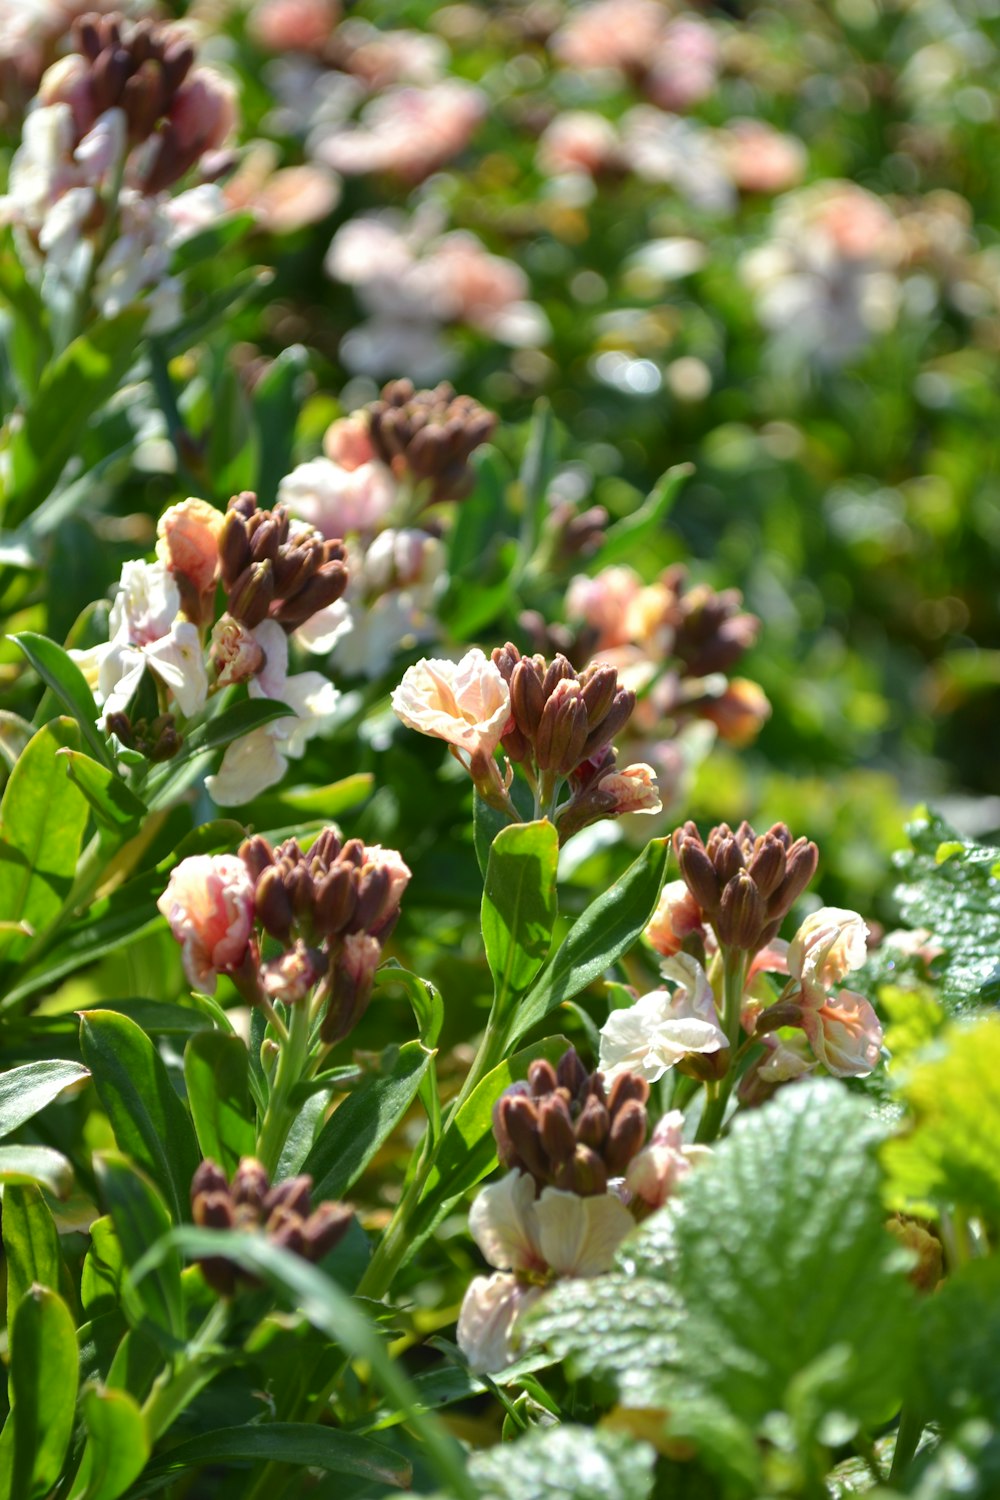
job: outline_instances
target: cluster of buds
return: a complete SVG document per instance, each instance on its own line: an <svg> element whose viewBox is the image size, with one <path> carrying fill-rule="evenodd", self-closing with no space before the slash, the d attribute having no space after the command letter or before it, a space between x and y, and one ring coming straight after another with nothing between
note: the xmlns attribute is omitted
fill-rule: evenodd
<svg viewBox="0 0 1000 1500"><path fill-rule="evenodd" d="M306 853L294 838L273 849L260 835L245 841L239 852L253 883L254 916L266 933L284 947L282 956L261 966L259 980L266 996L295 1003L322 979L327 996L320 1033L328 1046L346 1036L359 1021L367 1005L384 944L399 918L400 902L411 873L397 852L352 839L343 844L335 828L325 828Z"/></svg>
<svg viewBox="0 0 1000 1500"><path fill-rule="evenodd" d="M650 1088L644 1077L622 1071L606 1091L601 1072L588 1073L573 1048L568 1049L555 1068L543 1059L531 1064L527 1083L515 1083L501 1097L494 1108L493 1125L501 1165L529 1174L539 1189L549 1186L587 1196L606 1193L610 1179L624 1176L630 1163L645 1143L647 1127L646 1103Z"/></svg>
<svg viewBox="0 0 1000 1500"><path fill-rule="evenodd" d="M778 823L759 836L745 820L734 832L727 823L714 828L705 843L693 822L688 822L674 833L674 846L683 880L722 945L752 954L764 947L778 934L783 919L814 876L819 858L816 845L804 838L793 839L786 825Z"/></svg>
<svg viewBox="0 0 1000 1500"><path fill-rule="evenodd" d="M123 711L116 711L106 715L104 721L106 733L115 735L123 747L137 752L155 763L166 761L178 753L183 743L183 737L178 733L174 716L168 713L158 715L150 721L144 718L133 719Z"/></svg>
<svg viewBox="0 0 1000 1500"><path fill-rule="evenodd" d="M673 631L672 654L679 662L687 675L698 678L730 670L756 641L760 627L760 619L742 609L742 596L738 590L730 589L717 592L705 583L685 588L685 569L679 565L667 570L662 581L673 593L674 598L667 612L667 620Z"/></svg>
<svg viewBox="0 0 1000 1500"><path fill-rule="evenodd" d="M147 193L157 193L178 181L204 154L220 146L233 127L234 107L231 91L213 71L193 68L195 53L191 41L175 28L145 19L130 24L120 14L95 14L81 16L72 25L74 51L47 73L42 86L43 103L69 103L78 133L82 138L108 110L121 110L129 146L143 148L134 173L134 185Z"/></svg>
<svg viewBox="0 0 1000 1500"><path fill-rule="evenodd" d="M620 686L616 668L596 662L578 674L566 657L558 653L549 664L542 656L524 657L510 642L492 652L492 659L510 689L511 720L499 742L510 760L532 768L539 781L547 775L565 779L585 761L595 761L628 722L635 707L635 693Z"/></svg>
<svg viewBox="0 0 1000 1500"><path fill-rule="evenodd" d="M254 493L244 492L231 498L219 541L222 577L227 596L227 613L249 631L267 619L274 620L289 634L341 597L348 579L343 542L324 538L314 527L292 520L283 505L271 510L259 509Z"/></svg>
<svg viewBox="0 0 1000 1500"><path fill-rule="evenodd" d="M428 503L466 498L473 486L474 476L468 462L473 452L491 437L498 419L470 396L457 395L451 385L443 382L433 389L416 391L411 380L401 379L385 385L380 399L369 405L369 438L377 457L390 468L398 480L408 479L413 487L427 486Z"/></svg>
<svg viewBox="0 0 1000 1500"><path fill-rule="evenodd" d="M209 1158L203 1161L195 1173L191 1186L192 1217L197 1227L263 1233L272 1244L292 1252L313 1263L321 1261L344 1238L353 1217L353 1207L339 1202L326 1202L313 1209L311 1203L312 1177L305 1175L289 1178L272 1186L264 1166L253 1157L242 1158L229 1184L222 1168ZM199 1262L206 1281L220 1296L232 1296L240 1283L252 1286L255 1281L225 1257L207 1257Z"/></svg>

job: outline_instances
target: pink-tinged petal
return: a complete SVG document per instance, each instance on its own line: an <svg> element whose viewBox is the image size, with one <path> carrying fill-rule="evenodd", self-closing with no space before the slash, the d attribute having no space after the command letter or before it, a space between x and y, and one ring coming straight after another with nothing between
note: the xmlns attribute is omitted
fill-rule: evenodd
<svg viewBox="0 0 1000 1500"><path fill-rule="evenodd" d="M392 696L392 707L403 723L419 732L442 739L471 754L493 756L510 716L510 690L494 663L475 647L458 662L424 659L408 669Z"/></svg>
<svg viewBox="0 0 1000 1500"><path fill-rule="evenodd" d="M234 741L227 747L217 774L206 778L205 786L214 802L220 806L240 806L252 800L263 791L279 782L285 774L288 762L280 743L269 732L271 726L263 726Z"/></svg>
<svg viewBox="0 0 1000 1500"><path fill-rule="evenodd" d="M645 930L645 936L655 950L664 957L672 956L680 951L684 938L703 930L703 913L683 880L679 879L668 883L664 886L655 912Z"/></svg>
<svg viewBox="0 0 1000 1500"><path fill-rule="evenodd" d="M219 575L218 540L225 518L225 514L201 499L190 498L168 508L160 518L157 527L157 557L171 572L187 578L199 594L212 587Z"/></svg>
<svg viewBox="0 0 1000 1500"><path fill-rule="evenodd" d="M544 1269L545 1259L541 1251L535 1201L535 1185L532 1177L515 1170L483 1189L472 1205L469 1218L470 1233L487 1262L501 1270L537 1271Z"/></svg>
<svg viewBox="0 0 1000 1500"><path fill-rule="evenodd" d="M149 644L144 651L152 670L171 691L182 714L189 718L203 709L208 693L208 679L200 633L195 625L182 620L173 625L169 634Z"/></svg>
<svg viewBox="0 0 1000 1500"><path fill-rule="evenodd" d="M192 985L209 993L215 990L216 974L236 970L244 960L251 937L254 913L254 886L243 860L233 855L187 857L172 872L167 887L156 904L168 922L175 939L181 943L185 973Z"/></svg>
<svg viewBox="0 0 1000 1500"><path fill-rule="evenodd" d="M489 1277L477 1277L471 1283L464 1298L458 1321L457 1341L473 1372L481 1374L500 1372L514 1360L516 1323L519 1317L542 1293L543 1287L520 1282L511 1274L496 1273Z"/></svg>
<svg viewBox="0 0 1000 1500"><path fill-rule="evenodd" d="M548 1267L559 1275L588 1277L610 1270L617 1247L634 1226L634 1220L617 1195L609 1193L585 1197L553 1188L545 1188L536 1206L536 1211L541 1252Z"/></svg>
<svg viewBox="0 0 1000 1500"><path fill-rule="evenodd" d="M831 1074L840 1077L867 1077L880 1062L883 1032L874 1009L865 998L848 990L842 990L837 995L828 997L817 1007L807 1006L803 1008L802 1025L814 1053Z"/></svg>
<svg viewBox="0 0 1000 1500"><path fill-rule="evenodd" d="M842 980L846 974L862 965L866 958L868 929L862 918L853 911L836 908L822 908L805 919L789 945L787 953L788 972L807 988L815 985L827 991Z"/></svg>

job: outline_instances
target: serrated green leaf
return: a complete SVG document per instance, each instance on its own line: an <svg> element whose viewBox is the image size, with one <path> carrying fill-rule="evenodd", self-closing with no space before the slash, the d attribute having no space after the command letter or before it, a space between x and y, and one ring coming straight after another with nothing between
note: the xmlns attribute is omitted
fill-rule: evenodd
<svg viewBox="0 0 1000 1500"><path fill-rule="evenodd" d="M51 1289L35 1285L20 1300L11 1328L12 1357L10 1376L11 1417L13 1428L10 1494L18 1500L38 1500L48 1495L60 1474L73 1429L78 1379L78 1351L74 1322L66 1303Z"/></svg>
<svg viewBox="0 0 1000 1500"><path fill-rule="evenodd" d="M89 1070L80 1063L56 1059L29 1063L0 1074L0 1138L6 1136L29 1120L65 1091L82 1086L89 1077Z"/></svg>
<svg viewBox="0 0 1000 1500"><path fill-rule="evenodd" d="M184 1069L189 1105L201 1154L220 1163L229 1178L243 1156L253 1156L256 1141L249 1087L249 1065L246 1046L240 1037L206 1029L193 1035L185 1048Z"/></svg>
<svg viewBox="0 0 1000 1500"><path fill-rule="evenodd" d="M559 1005L580 993L636 942L655 910L667 865L669 839L653 839L623 875L604 892L581 915L515 1011L507 1039L511 1044Z"/></svg>
<svg viewBox="0 0 1000 1500"><path fill-rule="evenodd" d="M944 1207L956 1206L1000 1226L1000 1161L995 1144L1000 1136L1000 1017L990 1016L972 1026L953 1026L945 1035L947 1051L911 1068L898 1087L912 1121L904 1134L886 1143L883 1154L890 1181L890 1193L897 1204L929 1202Z"/></svg>
<svg viewBox="0 0 1000 1500"><path fill-rule="evenodd" d="M189 1116L171 1083L167 1070L152 1042L134 1022L115 1011L81 1011L81 1051L90 1070L120 1150L134 1159L149 1175L164 1196L176 1223L189 1217L189 1186L201 1159Z"/></svg>
<svg viewBox="0 0 1000 1500"><path fill-rule="evenodd" d="M16 634L12 638L37 674L60 703L77 722L83 736L98 759L106 765L110 764L106 740L96 726L100 713L81 669L62 647L41 634L26 631Z"/></svg>
<svg viewBox="0 0 1000 1500"><path fill-rule="evenodd" d="M582 1500L647 1500L652 1495L656 1452L648 1443L634 1441L629 1435L567 1424L538 1428L517 1440L471 1456L468 1468L481 1496L493 1500Z"/></svg>
<svg viewBox="0 0 1000 1500"><path fill-rule="evenodd" d="M995 1256L965 1264L945 1279L933 1296L921 1301L917 1354L913 1367L913 1399L919 1412L951 1434L969 1419L984 1419L1000 1432L1000 1362L996 1359L1000 1342L1000 1263Z"/></svg>
<svg viewBox="0 0 1000 1500"><path fill-rule="evenodd" d="M39 729L20 756L9 777L0 806L0 909L6 921L26 923L35 934L43 934L61 912L71 890L89 811L87 801L69 779L57 752L64 748L78 749L81 734L75 720L60 717ZM31 939L6 930L0 933L0 951L10 962L25 952Z"/></svg>
<svg viewBox="0 0 1000 1500"><path fill-rule="evenodd" d="M529 1350L540 1345L565 1362L574 1378L592 1375L620 1383L629 1372L643 1378L657 1369L675 1365L678 1357L677 1326L685 1311L679 1298L666 1281L614 1272L591 1280L571 1279L555 1284L518 1327L522 1349Z"/></svg>
<svg viewBox="0 0 1000 1500"><path fill-rule="evenodd" d="M557 911L556 876L558 860L558 835L554 825L544 819L525 824L513 824L501 830L491 845L483 895L481 918L483 941L495 988L495 1016L500 1019L532 981L549 952Z"/></svg>

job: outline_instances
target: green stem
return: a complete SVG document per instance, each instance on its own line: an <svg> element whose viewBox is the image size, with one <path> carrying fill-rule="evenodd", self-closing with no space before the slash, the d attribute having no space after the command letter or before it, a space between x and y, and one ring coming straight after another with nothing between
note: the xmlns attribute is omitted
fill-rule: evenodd
<svg viewBox="0 0 1000 1500"><path fill-rule="evenodd" d="M203 1358L225 1331L229 1316L229 1304L220 1300L209 1312L197 1334L188 1346L178 1366L170 1373L166 1372L156 1382L142 1409L150 1439L153 1443L164 1433L193 1398L215 1375L219 1366L213 1358Z"/></svg>
<svg viewBox="0 0 1000 1500"><path fill-rule="evenodd" d="M892 1462L888 1479L889 1487L899 1487L904 1473L916 1452L923 1431L924 1423L909 1406L904 1405L901 1412Z"/></svg>
<svg viewBox="0 0 1000 1500"><path fill-rule="evenodd" d="M726 1034L730 1055L729 1068L725 1077L716 1083L707 1085L707 1098L696 1135L697 1143L708 1144L716 1139L722 1127L730 1095L736 1080L736 1070L740 1054L738 1046L740 1031L740 1022L748 954L740 950L729 948L724 950L723 967L722 1028Z"/></svg>
<svg viewBox="0 0 1000 1500"><path fill-rule="evenodd" d="M270 1177L275 1173L290 1129L299 1111L291 1102L291 1094L296 1084L306 1075L310 1038L310 1014L308 1006L301 1002L293 1007L287 1037L281 1044L269 1097L257 1142L257 1155Z"/></svg>

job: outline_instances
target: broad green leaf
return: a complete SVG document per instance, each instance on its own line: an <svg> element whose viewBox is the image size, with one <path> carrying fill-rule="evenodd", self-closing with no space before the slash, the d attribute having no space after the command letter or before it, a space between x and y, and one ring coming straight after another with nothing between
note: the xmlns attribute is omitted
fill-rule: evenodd
<svg viewBox="0 0 1000 1500"><path fill-rule="evenodd" d="M994 1256L965 1264L943 1281L933 1296L921 1300L917 1352L913 1367L913 1397L919 1412L951 1434L969 1419L986 1420L1000 1433L1000 1361L996 1358L1000 1337L1000 1261Z"/></svg>
<svg viewBox="0 0 1000 1500"><path fill-rule="evenodd" d="M590 570L594 573L613 564L630 561L640 554L644 544L655 535L670 512L683 486L694 471L692 464L680 464L672 467L660 477L647 499L634 511L609 527L599 552L590 562Z"/></svg>
<svg viewBox="0 0 1000 1500"><path fill-rule="evenodd" d="M407 1486L412 1478L410 1461L379 1442L332 1427L292 1422L272 1422L211 1431L174 1446L150 1467L150 1473L175 1472L200 1465L233 1462L278 1462L324 1469L339 1474L360 1475L373 1483L399 1488Z"/></svg>
<svg viewBox="0 0 1000 1500"><path fill-rule="evenodd" d="M65 768L56 753L61 749L79 747L79 728L73 719L59 718L39 729L19 758L8 779L0 807L0 909L6 921L25 921L35 934L43 934L60 913L71 891L89 811L87 801L66 775ZM0 953L15 959L29 946L29 938L0 932Z"/></svg>
<svg viewBox="0 0 1000 1500"><path fill-rule="evenodd" d="M437 1044L444 1021L444 1008L441 996L434 985L400 966L396 960L392 959L383 964L376 973L375 992L398 985L406 993L418 1025L421 1042L428 1048L434 1048Z"/></svg>
<svg viewBox="0 0 1000 1500"><path fill-rule="evenodd" d="M48 1147L31 1145L0 1145L0 1183L27 1184L39 1184L61 1200L69 1196L73 1184L73 1171L70 1163L61 1153Z"/></svg>
<svg viewBox="0 0 1000 1500"><path fill-rule="evenodd" d="M138 1403L125 1391L93 1386L82 1391L80 1405L87 1436L81 1467L71 1492L70 1500L117 1500L141 1474L149 1457L150 1447L145 1421Z"/></svg>
<svg viewBox="0 0 1000 1500"><path fill-rule="evenodd" d="M165 1249L154 1270L140 1280L135 1275L135 1269L152 1244L164 1239L171 1229L170 1215L162 1198L153 1183L122 1155L110 1151L95 1154L94 1165L102 1200L111 1217L124 1264L129 1273L128 1282L155 1329L179 1339L184 1337L184 1304L180 1258L176 1249ZM134 1305L130 1297L123 1297L123 1304L127 1314Z"/></svg>
<svg viewBox="0 0 1000 1500"><path fill-rule="evenodd" d="M41 634L25 631L12 637L32 667L70 716L76 720L85 739L98 759L106 765L110 764L106 739L96 726L100 713L81 669L62 647Z"/></svg>
<svg viewBox="0 0 1000 1500"><path fill-rule="evenodd" d="M148 1250L143 1262L134 1271L142 1278L179 1250L192 1257L223 1256L267 1283L295 1306L305 1318L351 1357L368 1363L375 1384L406 1413L409 1425L421 1443L427 1464L437 1479L453 1491L458 1500L477 1500L477 1492L468 1479L461 1449L432 1415L423 1411L401 1363L391 1358L379 1331L356 1302L333 1279L289 1251L279 1248L260 1234L185 1228L175 1229Z"/></svg>
<svg viewBox="0 0 1000 1500"><path fill-rule="evenodd" d="M147 812L145 805L132 791L119 774L81 752L66 750L59 753L70 777L89 803L98 822L123 840L131 836L138 828Z"/></svg>
<svg viewBox="0 0 1000 1500"><path fill-rule="evenodd" d="M965 841L937 815L930 812L907 828L913 851L895 857L902 879L894 893L907 926L929 929L933 942L946 950L934 963L934 974L940 974L940 996L952 1015L983 1004L1000 1002L1000 850Z"/></svg>
<svg viewBox="0 0 1000 1500"><path fill-rule="evenodd" d="M39 1189L33 1184L20 1185L8 1183L3 1192L2 1235L6 1266L8 1327L12 1326L16 1307L34 1283L58 1292L63 1267L58 1234L50 1211Z"/></svg>
<svg viewBox="0 0 1000 1500"><path fill-rule="evenodd" d="M0 1138L4 1137L25 1123L65 1091L81 1087L89 1077L89 1070L80 1063L55 1059L24 1064L0 1074Z"/></svg>
<svg viewBox="0 0 1000 1500"><path fill-rule="evenodd" d="M886 1143L883 1154L893 1199L900 1207L907 1202L959 1208L1000 1226L1000 1157L996 1151L1000 1132L1000 1017L992 1015L970 1026L954 1025L945 1034L947 1050L925 1062L914 1064L898 1087L908 1110L909 1124L904 1133Z"/></svg>
<svg viewBox="0 0 1000 1500"><path fill-rule="evenodd" d="M323 1127L302 1169L313 1177L315 1200L338 1198L346 1192L411 1106L433 1056L421 1043L415 1041L402 1045L390 1073L373 1073L346 1097Z"/></svg>
<svg viewBox="0 0 1000 1500"><path fill-rule="evenodd" d="M647 1500L652 1495L656 1452L649 1444L637 1441L626 1434L567 1424L542 1426L513 1442L470 1455L469 1472L481 1495L494 1500L575 1500Z"/></svg>
<svg viewBox="0 0 1000 1500"><path fill-rule="evenodd" d="M653 839L623 875L582 913L516 1010L507 1038L511 1044L561 1004L579 994L635 943L651 917L659 897L669 853L669 839Z"/></svg>
<svg viewBox="0 0 1000 1500"><path fill-rule="evenodd" d="M473 807L473 836L477 860L484 882L487 874L490 851L494 840L502 830L511 825L503 813L489 806L478 794L474 792Z"/></svg>
<svg viewBox="0 0 1000 1500"><path fill-rule="evenodd" d="M173 1087L166 1069L153 1043L135 1022L113 1011L92 1010L81 1013L81 1049L112 1127L118 1147L143 1167L163 1194L175 1222L189 1217L189 1186L201 1158L188 1114Z"/></svg>
<svg viewBox="0 0 1000 1500"><path fill-rule="evenodd" d="M541 1057L555 1063L570 1045L563 1036L556 1035L522 1049L489 1072L472 1091L444 1132L424 1193L427 1205L437 1205L468 1191L496 1165L496 1149L492 1131L493 1106L500 1095L511 1083L526 1078L530 1064Z"/></svg>
<svg viewBox="0 0 1000 1500"><path fill-rule="evenodd" d="M485 882L481 916L483 940L490 969L494 979L496 1015L502 1018L517 995L524 992L539 970L550 949L557 912L556 876L558 860L558 835L554 825L544 819L525 824L513 824L501 830L491 845Z"/></svg>
<svg viewBox="0 0 1000 1500"><path fill-rule="evenodd" d="M249 1066L246 1045L238 1036L207 1030L196 1033L187 1044L184 1056L184 1070L189 1104L202 1156L216 1160L230 1177L241 1157L254 1155L256 1139L249 1088Z"/></svg>
<svg viewBox="0 0 1000 1500"><path fill-rule="evenodd" d="M51 1289L35 1285L24 1295L16 1310L11 1329L11 1345L15 1352L10 1371L10 1395L14 1428L10 1494L18 1500L39 1500L48 1495L60 1474L73 1429L78 1379L78 1353L75 1325L67 1304Z"/></svg>
<svg viewBox="0 0 1000 1500"><path fill-rule="evenodd" d="M137 345L149 309L134 305L108 319L100 320L71 342L61 354L45 367L23 420L14 431L6 453L6 524L15 526L49 495L77 444L81 432L96 410L115 394L136 356Z"/></svg>
<svg viewBox="0 0 1000 1500"><path fill-rule="evenodd" d="M540 1344L565 1363L574 1378L592 1376L614 1381L619 1390L628 1376L638 1381L657 1370L677 1364L678 1352L677 1325L684 1315L684 1306L667 1281L648 1276L628 1275L618 1271L590 1280L570 1279L555 1284L521 1324L521 1347L528 1352Z"/></svg>

